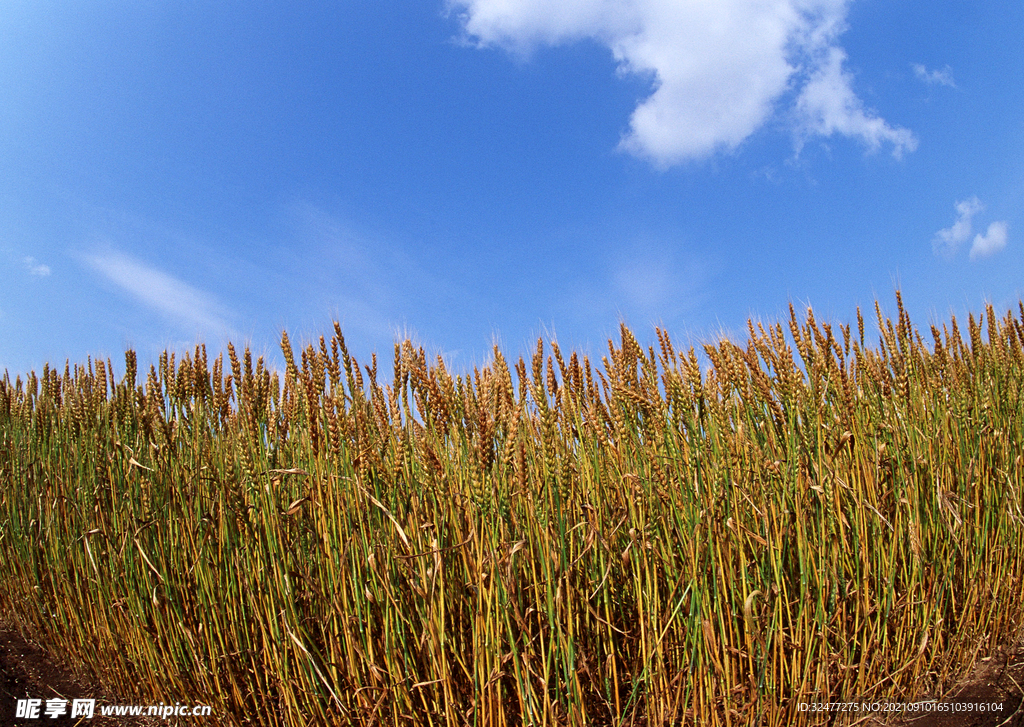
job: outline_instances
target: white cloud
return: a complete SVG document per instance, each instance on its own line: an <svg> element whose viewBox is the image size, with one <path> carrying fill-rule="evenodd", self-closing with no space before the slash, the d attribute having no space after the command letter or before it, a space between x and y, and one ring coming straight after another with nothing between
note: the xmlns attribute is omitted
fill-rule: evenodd
<svg viewBox="0 0 1024 727"><path fill-rule="evenodd" d="M878 116L866 109L851 87L852 76L842 69L846 56L842 49L833 47L828 50L827 58L812 75L796 101L799 123L804 133L830 136L836 133L860 139L873 152L884 142L892 144L894 157L901 158L904 151L915 151L918 142L910 130L891 126Z"/></svg>
<svg viewBox="0 0 1024 727"><path fill-rule="evenodd" d="M195 328L205 333L230 337L233 332L225 317L225 313L214 297L166 273L146 265L120 253L109 251L81 256L88 265L145 305L160 312L182 325Z"/></svg>
<svg viewBox="0 0 1024 727"><path fill-rule="evenodd" d="M977 234L974 239L969 255L971 260L990 256L1002 250L1007 245L1008 223L1004 221L997 221L990 224L985 235Z"/></svg>
<svg viewBox="0 0 1024 727"><path fill-rule="evenodd" d="M468 38L480 46L497 46L524 55L537 46L561 44L591 38L609 47L622 72L652 77L654 92L638 103L620 147L659 165L669 165L735 148L776 114L782 97L796 93L799 113L792 117L799 135L838 133L860 139L872 149L889 142L896 157L917 145L910 131L893 127L864 107L851 88L852 76L841 68L846 54L835 44L844 27L848 0L562 0L449 0L449 8L458 12Z"/></svg>
<svg viewBox="0 0 1024 727"><path fill-rule="evenodd" d="M32 275L39 277L45 277L51 275L51 269L47 265L37 263L35 259L30 256L25 256L22 261L25 267L29 272Z"/></svg>
<svg viewBox="0 0 1024 727"><path fill-rule="evenodd" d="M952 226L938 231L933 241L933 249L935 253L948 257L952 256L963 242L970 238L972 230L972 222L973 216L982 210L984 206L975 195L968 199L956 202L955 207L957 214L956 220Z"/></svg>
<svg viewBox="0 0 1024 727"><path fill-rule="evenodd" d="M984 206L975 195L968 199L956 202L957 218L952 226L938 231L933 241L933 248L936 253L948 257L953 257L959 246L969 239L973 231L973 219L976 214L983 210ZM1007 243L1008 233L1008 223L1004 221L997 221L990 223L985 234L979 233L975 235L969 254L970 260L988 257L1004 249Z"/></svg>
<svg viewBox="0 0 1024 727"><path fill-rule="evenodd" d="M956 88L956 84L952 77L951 68L947 65L944 69L940 70L928 71L926 67L922 64L912 64L912 68L916 76L921 80L930 85L937 84Z"/></svg>

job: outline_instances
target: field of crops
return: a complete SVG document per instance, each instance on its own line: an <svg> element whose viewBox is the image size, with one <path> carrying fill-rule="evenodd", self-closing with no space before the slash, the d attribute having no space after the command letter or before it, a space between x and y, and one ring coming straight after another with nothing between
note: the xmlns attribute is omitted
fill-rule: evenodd
<svg viewBox="0 0 1024 727"><path fill-rule="evenodd" d="M540 341L533 359L508 362L497 349L489 365L458 377L408 342L395 346L392 372L349 356L340 329L297 352L282 338L286 369L279 373L233 348L209 363L204 347L139 373L131 350L120 378L106 360L0 380L0 613L101 676L112 689L143 702L207 702L227 724L540 725L800 725L824 718L797 709L801 702L906 700L950 685L979 653L1024 634L1024 514L1022 510L1024 304L1000 319L991 307L962 334L955 319L921 336L897 299L895 321L875 310L882 337L868 342L862 317L848 325L818 324L810 311L773 326L750 325L749 339L676 352L666 332L645 350L626 327L599 362Z"/></svg>

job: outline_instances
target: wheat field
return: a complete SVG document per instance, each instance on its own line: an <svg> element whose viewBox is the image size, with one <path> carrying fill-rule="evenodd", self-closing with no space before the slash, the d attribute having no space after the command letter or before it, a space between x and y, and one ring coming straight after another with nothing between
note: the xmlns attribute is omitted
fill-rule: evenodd
<svg viewBox="0 0 1024 727"><path fill-rule="evenodd" d="M808 701L904 701L948 688L981 653L1022 637L1024 553L1021 392L1024 381L1024 305L999 317L991 306L962 333L955 318L921 336L897 296L894 320L874 305L880 338L867 341L863 317L845 325L818 323L811 311L768 326L750 323L744 345L725 340L678 352L664 331L645 349L626 326L599 361L539 340L534 356L511 362L496 348L488 365L457 376L408 341L395 345L391 372L349 355L341 329L297 349L282 336L283 372L232 347L209 362L203 345L180 357L167 352L145 373L128 350L121 377L107 359L0 380L0 613L116 690L141 702L187 700L213 705L216 723L264 725L804 725L828 719L797 708Z"/></svg>

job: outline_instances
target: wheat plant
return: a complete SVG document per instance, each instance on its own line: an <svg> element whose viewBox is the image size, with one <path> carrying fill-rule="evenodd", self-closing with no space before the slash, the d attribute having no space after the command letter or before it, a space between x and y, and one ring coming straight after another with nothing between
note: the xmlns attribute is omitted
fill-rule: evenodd
<svg viewBox="0 0 1024 727"><path fill-rule="evenodd" d="M203 345L179 358L168 352L144 374L129 350L120 378L108 359L0 380L0 613L125 696L149 703L183 699L212 705L220 723L262 725L802 725L828 718L798 710L800 702L905 700L948 688L981 653L1022 635L1024 553L1021 396L1024 379L1024 310L969 318L966 339L953 318L925 340L908 318L898 293L895 321L874 306L881 339L869 344L860 311L855 326L817 323L812 311L772 326L751 323L743 346L726 340L679 352L664 331L645 349L626 326L599 361L540 340L532 357L510 363L496 347L489 365L456 375L408 341L395 345L391 376L349 354L341 330L297 350L282 336L283 372L231 346L210 363Z"/></svg>

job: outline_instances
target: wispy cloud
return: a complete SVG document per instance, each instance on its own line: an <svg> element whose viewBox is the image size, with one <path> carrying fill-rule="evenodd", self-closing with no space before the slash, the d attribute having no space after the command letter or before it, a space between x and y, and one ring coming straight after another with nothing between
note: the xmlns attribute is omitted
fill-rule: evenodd
<svg viewBox="0 0 1024 727"><path fill-rule="evenodd" d="M294 231L296 246L308 251L300 256L289 250L287 266L291 274L303 276L313 282L308 288L318 290L306 305L329 308L346 330L355 332L365 339L385 346L401 335L400 328L410 311L418 311L421 318L426 311L440 311L460 300L458 286L444 271L434 270L413 255L385 238L356 230L342 218L308 202L298 200L287 206L287 214Z"/></svg>
<svg viewBox="0 0 1024 727"><path fill-rule="evenodd" d="M864 107L852 89L852 76L842 68L846 55L836 42L844 28L848 0L717 0L713 2L692 2L581 0L548 3L537 0L449 0L449 8L459 13L467 38L479 46L498 46L523 55L538 46L559 44L589 38L608 46L623 72L653 78L653 92L637 106L619 147L662 167L734 149L776 115L781 98L794 93L798 112L789 117L800 136L841 134L862 140L870 149L888 143L897 157L917 145L910 131L892 126Z"/></svg>
<svg viewBox="0 0 1024 727"><path fill-rule="evenodd" d="M39 277L45 277L51 275L51 270L49 266L39 263L31 256L27 256L22 259L22 261L25 267L31 275Z"/></svg>
<svg viewBox="0 0 1024 727"><path fill-rule="evenodd" d="M974 239L969 255L971 260L990 256L1002 250L1007 245L1008 223L1004 221L998 221L990 224L985 235L977 234Z"/></svg>
<svg viewBox="0 0 1024 727"><path fill-rule="evenodd" d="M933 239L933 249L936 253L950 259L963 243L969 239L973 231L973 217L983 210L984 206L975 195L967 199L955 203L957 217L953 225L938 231ZM993 255L1006 247L1008 236L1008 223L1004 221L997 221L990 224L985 234L978 233L974 238L969 255L971 261Z"/></svg>
<svg viewBox="0 0 1024 727"><path fill-rule="evenodd" d="M876 150L884 143L891 143L893 156L900 159L904 152L914 151L917 147L917 140L908 129L892 126L872 111L865 108L863 103L852 90L852 75L842 67L847 56L842 49L834 47L829 49L826 61L813 73L801 92L796 102L800 131L804 135L832 136L837 133L846 136L859 139L872 151Z"/></svg>
<svg viewBox="0 0 1024 727"><path fill-rule="evenodd" d="M618 247L600 256L592 274L580 276L567 285L557 308L559 318L579 326L600 328L619 317L637 325L658 324L670 326L684 323L707 299L711 280L720 272L713 260L676 240L671 241L648 237L640 237L632 240L620 240Z"/></svg>
<svg viewBox="0 0 1024 727"><path fill-rule="evenodd" d="M933 239L933 249L936 254L950 257L956 252L960 245L970 237L972 230L972 222L973 216L982 210L983 206L975 195L968 199L956 202L955 207L957 214L956 220L950 227L939 230Z"/></svg>
<svg viewBox="0 0 1024 727"><path fill-rule="evenodd" d="M146 306L170 318L178 325L196 329L200 332L221 336L231 336L233 332L227 320L227 312L214 297L165 272L149 266L119 252L109 250L81 256L87 265Z"/></svg>
<svg viewBox="0 0 1024 727"><path fill-rule="evenodd" d="M956 84L952 76L951 68L947 65L944 69L929 71L923 64L915 63L912 68L916 76L921 80L930 85L941 85L956 88Z"/></svg>

